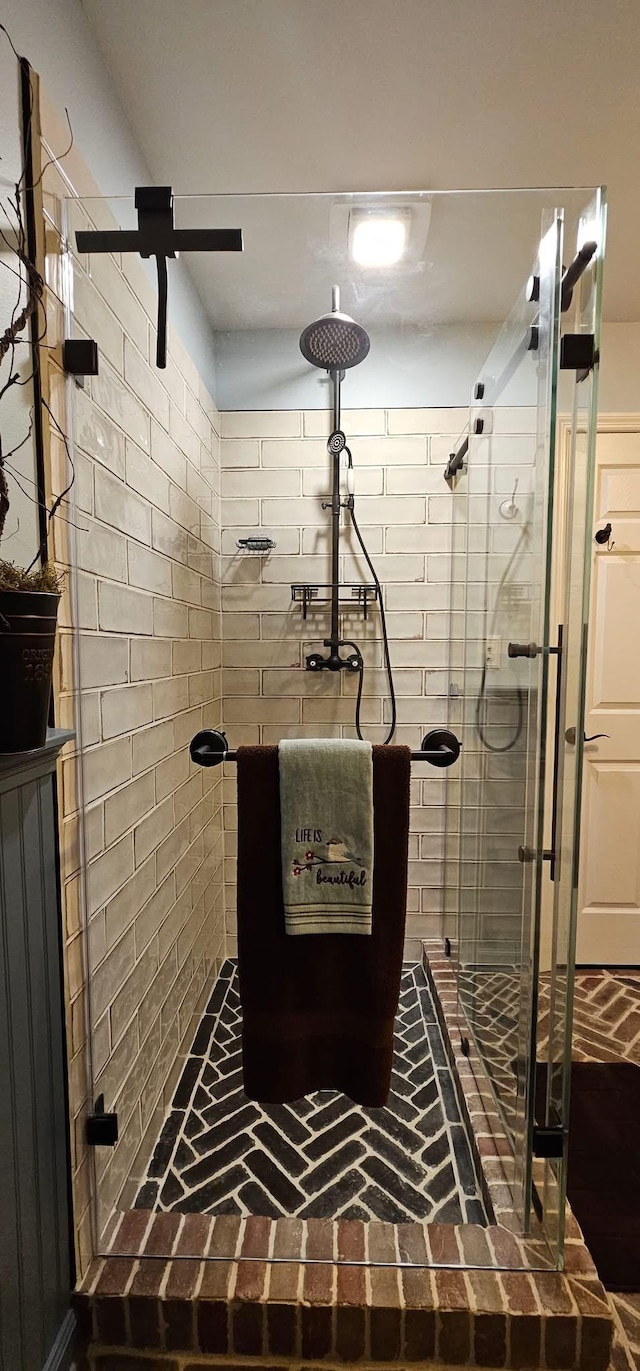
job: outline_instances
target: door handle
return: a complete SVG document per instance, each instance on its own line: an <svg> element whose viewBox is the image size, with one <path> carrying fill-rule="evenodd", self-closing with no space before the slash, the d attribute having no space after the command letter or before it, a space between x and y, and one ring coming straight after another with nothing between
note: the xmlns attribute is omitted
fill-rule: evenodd
<svg viewBox="0 0 640 1371"><path fill-rule="evenodd" d="M576 727L569 727L565 733L565 741L571 745L575 745L576 741ZM589 736L584 733L583 736L583 742L588 743L603 738L610 738L611 735L604 733L598 733Z"/></svg>

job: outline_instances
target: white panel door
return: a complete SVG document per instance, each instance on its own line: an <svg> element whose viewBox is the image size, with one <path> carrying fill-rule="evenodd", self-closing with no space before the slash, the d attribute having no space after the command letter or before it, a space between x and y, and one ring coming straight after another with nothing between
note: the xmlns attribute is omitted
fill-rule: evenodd
<svg viewBox="0 0 640 1371"><path fill-rule="evenodd" d="M585 744L577 951L577 964L640 965L640 433L610 432L597 435L594 532L611 522L611 547L597 545L594 538L585 727L586 736L602 733L611 735Z"/></svg>

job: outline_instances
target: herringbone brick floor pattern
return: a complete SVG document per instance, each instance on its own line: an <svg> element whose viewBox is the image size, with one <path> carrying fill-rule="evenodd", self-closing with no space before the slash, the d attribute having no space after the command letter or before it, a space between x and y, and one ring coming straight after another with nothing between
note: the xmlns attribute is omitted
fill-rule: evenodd
<svg viewBox="0 0 640 1371"><path fill-rule="evenodd" d="M285 1216L374 1219L396 1223L413 1220L487 1224L486 1216L428 984L420 965L404 967L395 1030L395 1050L390 1099L385 1109L363 1109L336 1092L321 1092L288 1105L258 1105L243 1094L241 1065L241 1011L235 963L227 961L204 1016L136 1202L138 1207L212 1214L233 1213Z"/></svg>
<svg viewBox="0 0 640 1371"><path fill-rule="evenodd" d="M577 970L575 981L572 1057L575 1061L613 1062L625 1059L640 1064L640 971L625 969ZM508 1123L513 1121L515 1109L516 1075L514 1068L518 1054L518 1027L520 976L516 968L502 967L498 969L462 969L460 981L461 1000L477 1046L484 1060ZM545 1059L549 1035L550 1006L549 977L541 977L539 993L537 1051L539 1060Z"/></svg>

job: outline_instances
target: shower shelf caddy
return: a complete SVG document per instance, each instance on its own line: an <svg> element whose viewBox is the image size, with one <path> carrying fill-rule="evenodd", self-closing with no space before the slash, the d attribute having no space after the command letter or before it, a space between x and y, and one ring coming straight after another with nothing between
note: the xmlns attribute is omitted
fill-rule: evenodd
<svg viewBox="0 0 640 1371"><path fill-rule="evenodd" d="M332 587L331 583L291 583L291 601L302 605L302 617L306 621L309 608L331 603ZM362 607L364 620L368 618L368 607L378 599L378 591L375 584L352 583L341 583L338 588L339 596L339 605L353 607L354 604Z"/></svg>

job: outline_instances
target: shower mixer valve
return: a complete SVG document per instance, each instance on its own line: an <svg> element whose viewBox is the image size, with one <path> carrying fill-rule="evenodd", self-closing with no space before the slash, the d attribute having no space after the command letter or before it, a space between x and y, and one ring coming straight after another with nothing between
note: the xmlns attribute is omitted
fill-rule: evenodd
<svg viewBox="0 0 640 1371"><path fill-rule="evenodd" d="M339 653L339 647L350 645L342 642L335 643L330 639L324 641L324 646L331 649L329 656L325 657L318 653L312 653L306 657L306 669L310 671L318 671L326 669L334 671L345 669L351 672L358 672L362 670L362 659L360 655L354 652L346 658L342 658Z"/></svg>

